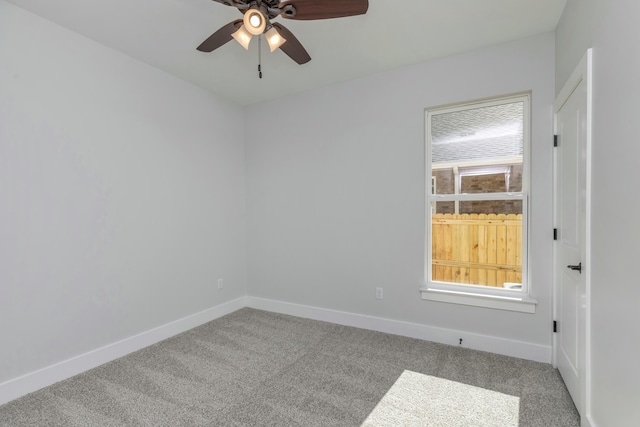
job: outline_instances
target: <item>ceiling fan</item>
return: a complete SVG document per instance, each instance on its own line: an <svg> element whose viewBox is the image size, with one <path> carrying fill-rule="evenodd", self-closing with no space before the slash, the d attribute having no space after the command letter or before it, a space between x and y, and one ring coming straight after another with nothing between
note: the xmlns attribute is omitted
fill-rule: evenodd
<svg viewBox="0 0 640 427"><path fill-rule="evenodd" d="M292 59L299 64L310 62L311 58L306 50L293 34L280 23L271 23L271 20L279 16L287 19L300 20L313 20L337 18L365 14L368 9L368 0L224 0L212 0L225 5L235 7L244 15L243 19L235 20L219 29L198 46L197 50L204 52L211 52L235 38L247 50L252 37L264 34L271 52L279 48Z"/></svg>

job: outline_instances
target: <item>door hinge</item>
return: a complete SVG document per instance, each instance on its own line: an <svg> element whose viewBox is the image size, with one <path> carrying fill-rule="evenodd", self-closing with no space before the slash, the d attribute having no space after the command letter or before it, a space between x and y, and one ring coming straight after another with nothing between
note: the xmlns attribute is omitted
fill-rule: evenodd
<svg viewBox="0 0 640 427"><path fill-rule="evenodd" d="M555 228L553 230L553 239L555 242L558 238L558 230L559 229Z"/></svg>
<svg viewBox="0 0 640 427"><path fill-rule="evenodd" d="M553 323L553 332L556 333L557 333L557 321L554 320Z"/></svg>
<svg viewBox="0 0 640 427"><path fill-rule="evenodd" d="M554 147L558 147L558 135L554 135L553 141L553 145Z"/></svg>

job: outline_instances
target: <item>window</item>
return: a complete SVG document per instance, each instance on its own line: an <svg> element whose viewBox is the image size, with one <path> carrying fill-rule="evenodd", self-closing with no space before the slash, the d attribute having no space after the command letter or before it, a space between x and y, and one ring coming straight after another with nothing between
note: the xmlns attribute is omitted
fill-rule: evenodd
<svg viewBox="0 0 640 427"><path fill-rule="evenodd" d="M529 94L516 95L426 110L426 173L428 190L426 196L426 235L425 286L422 290L423 299L534 313L536 303L530 298L527 271L527 229L528 155L530 134Z"/></svg>

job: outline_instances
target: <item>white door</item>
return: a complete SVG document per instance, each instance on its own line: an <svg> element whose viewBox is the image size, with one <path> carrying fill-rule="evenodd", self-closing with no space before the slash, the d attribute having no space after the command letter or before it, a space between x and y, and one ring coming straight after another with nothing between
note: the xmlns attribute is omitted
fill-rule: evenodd
<svg viewBox="0 0 640 427"><path fill-rule="evenodd" d="M587 318L587 276L589 265L587 258L587 221L589 160L590 138L589 84L587 78L582 78L577 82L569 80L571 85L563 90L564 96L559 98L556 104L556 129L558 137L558 145L556 149L556 212L557 238L555 256L555 288L554 297L556 327L555 346L555 358L556 364L580 414L584 417L586 408Z"/></svg>

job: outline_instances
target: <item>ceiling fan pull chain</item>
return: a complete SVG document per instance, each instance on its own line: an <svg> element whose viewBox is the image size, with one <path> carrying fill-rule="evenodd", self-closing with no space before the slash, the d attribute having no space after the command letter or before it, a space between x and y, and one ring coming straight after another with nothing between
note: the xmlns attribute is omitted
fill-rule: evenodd
<svg viewBox="0 0 640 427"><path fill-rule="evenodd" d="M260 79L262 79L261 62L261 42L262 38L261 34L258 38L258 51L259 55L258 74Z"/></svg>

